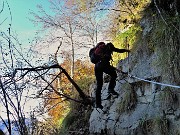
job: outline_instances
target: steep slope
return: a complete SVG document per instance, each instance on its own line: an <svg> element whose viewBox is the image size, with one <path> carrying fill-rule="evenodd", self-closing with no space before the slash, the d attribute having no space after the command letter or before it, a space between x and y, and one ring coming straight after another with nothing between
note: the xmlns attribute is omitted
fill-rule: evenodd
<svg viewBox="0 0 180 135"><path fill-rule="evenodd" d="M109 100L105 100L107 96L107 92L108 82L104 83L102 93L102 105L104 106L103 110L94 108L91 114L89 122L89 130L92 135L140 135L166 135L170 134L175 135L180 135L180 102L179 100L180 94L179 90L180 80L179 60L180 56L179 40L180 32L179 33L180 20L178 16L170 17L172 16L166 16L166 24L158 14L154 15L152 10L148 15L143 18L140 23L142 28L142 32L140 37L137 41L136 46L133 51L134 51L129 57L124 60L120 61L117 68L121 68L125 72L129 71L130 76L125 76L119 72L115 90L121 95L117 98ZM162 84L151 83L150 81L164 83ZM136 77L146 80L146 81L135 78ZM167 85L165 84L171 84L172 86ZM94 92L94 89L90 90Z"/></svg>
<svg viewBox="0 0 180 135"><path fill-rule="evenodd" d="M89 130L93 134L97 133L102 134L112 135L147 134L151 134L158 135L165 134L170 132L175 135L180 133L179 127L180 125L180 119L179 121L180 116L179 101L178 102L179 92L178 94L179 89L175 89L171 90L170 88L150 83L145 82L127 77L123 77L120 73L115 90L121 95L118 98L109 100L103 100L102 104L104 107L103 111L98 109L94 109L89 120L90 124ZM155 56L153 55L149 58L145 57L140 60L136 65L131 73L132 74L142 78L154 81L160 81L162 77L158 74L158 69L152 66L153 61ZM105 83L103 88L102 95L102 99L105 99L107 95L107 89L108 83ZM126 61L124 61L119 65L123 64L123 70L127 71Z"/></svg>

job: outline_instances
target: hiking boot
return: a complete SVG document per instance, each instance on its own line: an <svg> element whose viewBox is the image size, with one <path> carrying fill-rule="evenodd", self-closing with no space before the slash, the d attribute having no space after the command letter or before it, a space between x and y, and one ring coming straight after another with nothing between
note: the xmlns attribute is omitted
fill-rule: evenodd
<svg viewBox="0 0 180 135"><path fill-rule="evenodd" d="M111 99L111 94L109 93L106 99L107 100Z"/></svg>
<svg viewBox="0 0 180 135"><path fill-rule="evenodd" d="M112 96L116 98L120 95L117 93L117 92L113 90L109 90L108 94L109 94L107 98L105 99L110 99L111 97Z"/></svg>
<svg viewBox="0 0 180 135"><path fill-rule="evenodd" d="M114 90L109 92L109 93L113 95L119 96L119 94L115 91Z"/></svg>
<svg viewBox="0 0 180 135"><path fill-rule="evenodd" d="M100 104L98 104L97 103L96 108L98 108L102 110L103 108L104 107Z"/></svg>

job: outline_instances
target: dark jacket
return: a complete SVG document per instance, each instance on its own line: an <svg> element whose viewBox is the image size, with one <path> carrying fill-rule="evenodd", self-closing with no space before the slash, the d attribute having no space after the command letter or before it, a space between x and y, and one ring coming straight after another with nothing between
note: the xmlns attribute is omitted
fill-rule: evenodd
<svg viewBox="0 0 180 135"><path fill-rule="evenodd" d="M108 61L112 60L112 53L115 52L121 53L128 52L130 51L126 49L123 49L115 48L113 44L111 43L107 43L106 45L106 49L103 51L105 51L103 57L101 59L102 62L110 62Z"/></svg>

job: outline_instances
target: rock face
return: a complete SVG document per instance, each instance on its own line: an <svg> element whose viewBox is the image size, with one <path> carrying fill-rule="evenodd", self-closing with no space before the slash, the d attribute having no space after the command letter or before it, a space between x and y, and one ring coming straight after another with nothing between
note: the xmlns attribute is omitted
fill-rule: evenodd
<svg viewBox="0 0 180 135"><path fill-rule="evenodd" d="M163 70L166 69L171 68L172 64L168 65L166 59L169 59L170 55L168 56L167 53L172 51L167 49L164 52L165 46L171 46L168 44L177 48L175 51L178 50L179 42L176 45L176 40L179 39L179 35L175 34L173 36L178 38L172 39L168 37L174 30L171 31L165 36L161 33L161 29L158 27L163 24L155 23L155 18L150 14L141 19L140 23L142 30L142 34L140 38L137 43L139 44L135 49L135 51L129 56L130 57L120 61L117 67L118 69L122 69L123 72L128 72L130 76L125 75L121 73L118 73L118 77L116 83L115 91L119 93L119 98L111 98L111 100L104 100L107 98L107 94L108 82L105 80L102 91L102 99L103 110L98 109L94 108L91 114L89 121L89 132L93 135L180 135L180 89L158 84L152 83L152 82L158 82L168 84L180 84L178 75L177 79L172 79L172 75L175 76L179 73L179 64L177 67L177 71L173 74L170 72ZM165 37L171 40L167 42L160 42L165 40L160 38L155 47L154 43L159 39L155 38L157 34L162 34L160 37L163 38ZM173 61L177 56L177 62L179 57L179 53L173 54L173 59L168 61ZM155 63L165 60L165 64L162 64L161 67ZM151 83L143 80L137 79L140 78L151 81ZM95 91L95 84L91 90L91 91ZM162 44L161 47L157 45ZM167 57L161 57L166 55ZM163 68L163 66L168 68ZM158 20L158 16L156 19ZM156 31L158 28L158 32ZM175 67L173 70L175 71Z"/></svg>
<svg viewBox="0 0 180 135"><path fill-rule="evenodd" d="M91 115L89 122L90 125L89 128L91 135L167 135L165 134L180 135L180 108L179 101L180 93L178 92L180 89L172 88L150 83L135 79L122 74L118 72L118 76L116 84L115 91L119 93L119 98L113 98L113 97L109 100L105 100L107 96L107 90L109 82L104 83L102 93L102 100L103 110L98 109L94 108ZM158 67L154 67L153 64L157 55L155 53L150 56L144 56L137 61L132 67L132 62L130 66L132 69L129 74L145 79L158 82L165 82L165 80L162 80ZM124 72L128 72L128 60L125 59L119 63L118 69L121 65L121 67ZM130 57L130 61L134 61L132 57Z"/></svg>

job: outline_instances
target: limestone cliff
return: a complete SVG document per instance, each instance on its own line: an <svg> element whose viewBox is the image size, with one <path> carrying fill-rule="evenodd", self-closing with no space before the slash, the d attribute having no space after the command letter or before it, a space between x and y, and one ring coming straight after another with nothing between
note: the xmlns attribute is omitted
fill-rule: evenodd
<svg viewBox="0 0 180 135"><path fill-rule="evenodd" d="M179 93L179 89L173 89L173 91L169 88L154 84L132 79L126 76L126 77L121 74L119 75L115 89L120 95L119 97L114 99L108 100L103 100L102 104L104 107L103 111L99 109L94 109L92 113L89 121L90 125L89 129L91 134L118 135L133 135L137 134L139 135L144 134L157 135L161 135L172 133L170 134L176 135L180 134L180 128L179 130L180 122L180 118L179 99L178 101ZM130 74L137 75L143 78L152 80L157 81L161 81L161 77L158 73L158 68L153 67L152 63L154 59L154 55L148 58L146 57L142 58L134 67ZM105 83L103 87L102 94L102 99L105 99L107 96L107 89L108 83ZM127 71L127 61L123 61L118 65L123 65L123 71Z"/></svg>
<svg viewBox="0 0 180 135"><path fill-rule="evenodd" d="M105 100L107 96L107 92L108 82L104 82L102 93L102 105L104 106L103 110L98 109L94 108L91 114L89 121L89 132L93 135L160 135L180 135L180 129L180 89L164 86L142 81L122 74L118 72L118 77L116 83L115 91L119 92L119 97L114 99L113 97L109 100ZM134 51L129 57L125 59L120 61L117 68L122 68L122 71L126 72L129 70L131 75L148 80L170 84L179 85L179 78L171 74L173 72L179 73L179 64L172 69L174 70L167 70L170 68L168 64L160 65L158 64L163 52L165 45L164 44L164 48L156 46L151 49L147 47L141 48L145 44L149 44L153 41L158 38L156 25L155 20L152 16L150 17L144 17L140 23L142 28L142 36L138 44L139 48ZM172 39L176 34L171 37L167 35L163 39L159 39L159 43L163 44L166 39L168 46L171 42L169 41L175 42L176 38ZM95 85L92 90L90 91L94 91ZM169 54L168 58L172 57ZM177 52L177 58L179 55ZM165 27L170 27L166 25ZM176 55L175 51L174 53Z"/></svg>

